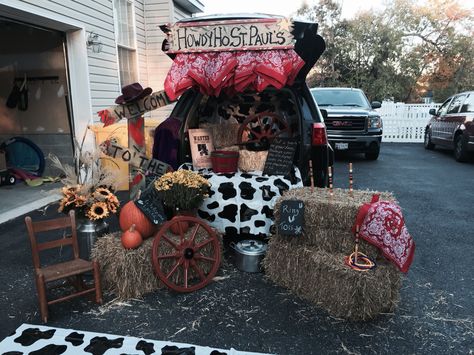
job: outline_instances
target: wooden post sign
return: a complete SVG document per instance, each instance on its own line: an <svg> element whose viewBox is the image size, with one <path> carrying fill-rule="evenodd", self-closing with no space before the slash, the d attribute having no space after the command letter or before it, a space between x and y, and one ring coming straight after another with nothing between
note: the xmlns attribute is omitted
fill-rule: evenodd
<svg viewBox="0 0 474 355"><path fill-rule="evenodd" d="M130 198L133 199L137 196L139 191L145 187L145 179L142 168L144 162L143 157L146 157L145 150L144 118L142 114L164 106L172 102L163 90L151 94L141 99L123 104L113 106L98 112L101 122L104 123L104 127L114 124L124 118L128 118L128 150L116 145L115 156L119 149L124 151L122 155L122 159L129 159L130 170L129 175L129 184ZM162 166L166 164L153 159L146 159L150 161L151 166Z"/></svg>
<svg viewBox="0 0 474 355"><path fill-rule="evenodd" d="M296 236L302 234L304 225L304 205L303 201L299 200L283 200L280 206L280 220L278 226L278 233L284 235L292 235Z"/></svg>
<svg viewBox="0 0 474 355"><path fill-rule="evenodd" d="M134 146L131 150L118 144L112 139L104 141L100 145L101 151L108 156L115 159L120 159L127 163L131 166L138 169L143 172L147 172L153 174L157 177L161 176L171 169L171 166L157 159L149 158L145 155L143 153L138 146Z"/></svg>
<svg viewBox="0 0 474 355"><path fill-rule="evenodd" d="M294 38L292 34L292 24L290 20L283 18L268 19L232 20L207 22L176 23L172 25L168 25L166 31L168 38L169 47L167 53L173 53L207 52L216 51L249 50L280 49L287 49L294 48Z"/></svg>
<svg viewBox="0 0 474 355"><path fill-rule="evenodd" d="M120 105L116 105L100 111L98 113L101 121L104 125L104 127L114 124L125 118L127 119L139 117L146 113L167 105L168 105L174 101L169 99L164 90L162 90L151 94L140 100Z"/></svg>

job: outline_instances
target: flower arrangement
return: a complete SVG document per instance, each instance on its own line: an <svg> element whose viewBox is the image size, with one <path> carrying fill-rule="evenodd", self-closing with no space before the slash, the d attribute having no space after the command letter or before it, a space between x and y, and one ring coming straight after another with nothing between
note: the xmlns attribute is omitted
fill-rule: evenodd
<svg viewBox="0 0 474 355"><path fill-rule="evenodd" d="M75 166L61 163L58 157L53 155L48 156L53 166L60 170L63 176L62 182L65 186L60 190L63 196L60 202L58 212L67 213L74 208L78 217L87 218L91 220L100 220L105 218L112 214L117 213L120 204L118 199L114 192L119 183L116 172L112 167L103 165L99 152L82 152L82 144L80 146L76 140L74 155Z"/></svg>
<svg viewBox="0 0 474 355"><path fill-rule="evenodd" d="M207 179L206 179L197 173L189 170L179 170L172 172L168 172L155 181L154 185L165 205L172 208L175 210L192 210L198 208L205 198L208 197L210 189L210 184Z"/></svg>
<svg viewBox="0 0 474 355"><path fill-rule="evenodd" d="M104 219L110 215L116 213L120 204L118 199L114 193L109 188L103 187L97 187L97 188L85 185L76 185L72 186L66 186L61 189L64 196L60 202L58 212L68 213L73 208L80 216L84 216L92 220Z"/></svg>

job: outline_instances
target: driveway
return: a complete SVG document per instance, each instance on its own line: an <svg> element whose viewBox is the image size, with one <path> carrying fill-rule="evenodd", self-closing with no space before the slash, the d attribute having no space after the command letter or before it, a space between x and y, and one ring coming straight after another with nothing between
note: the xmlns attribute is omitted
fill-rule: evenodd
<svg viewBox="0 0 474 355"><path fill-rule="evenodd" d="M394 314L383 314L374 321L363 323L352 323L336 319L309 303L295 297L286 290L274 285L261 274L247 274L239 272L228 261L220 271L220 280L199 291L189 294L173 294L164 289L148 295L143 299L126 302L115 302L110 295L105 300L109 302L100 308L82 299L52 306L48 325L52 326L204 345L250 351L269 352L288 355L329 353L370 354L414 353L419 354L469 354L474 352L474 257L473 206L474 163L458 164L447 151L425 151L421 144L383 144L379 160L368 162L361 157L341 156L335 164L335 187L347 187L348 161L354 162L354 184L356 188L393 191L403 209L407 227L417 243L414 262L403 282L400 303ZM1 263L0 338L5 337L23 323L40 324L35 289L31 272L31 257L22 219L0 225L0 238L3 248ZM54 216L54 209L47 213Z"/></svg>

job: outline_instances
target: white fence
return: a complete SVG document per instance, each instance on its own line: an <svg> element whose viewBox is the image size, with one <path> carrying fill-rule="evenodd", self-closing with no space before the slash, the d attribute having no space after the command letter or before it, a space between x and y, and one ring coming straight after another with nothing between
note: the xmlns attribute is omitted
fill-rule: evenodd
<svg viewBox="0 0 474 355"><path fill-rule="evenodd" d="M430 118L429 111L432 108L438 108L441 104L412 104L396 103L384 101L381 108L378 110L381 114L383 122L383 142L405 142L414 143L423 142L424 136L424 130Z"/></svg>

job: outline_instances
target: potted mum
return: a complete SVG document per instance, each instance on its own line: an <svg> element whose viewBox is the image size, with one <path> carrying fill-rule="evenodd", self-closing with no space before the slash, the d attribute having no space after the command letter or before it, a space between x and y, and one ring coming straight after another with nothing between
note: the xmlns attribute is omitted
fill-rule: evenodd
<svg viewBox="0 0 474 355"><path fill-rule="evenodd" d="M206 179L197 173L189 170L180 170L172 172L168 172L155 181L154 186L163 202L166 207L172 209L174 214L195 214L197 210L204 200L209 196L210 188L210 184L207 179Z"/></svg>

